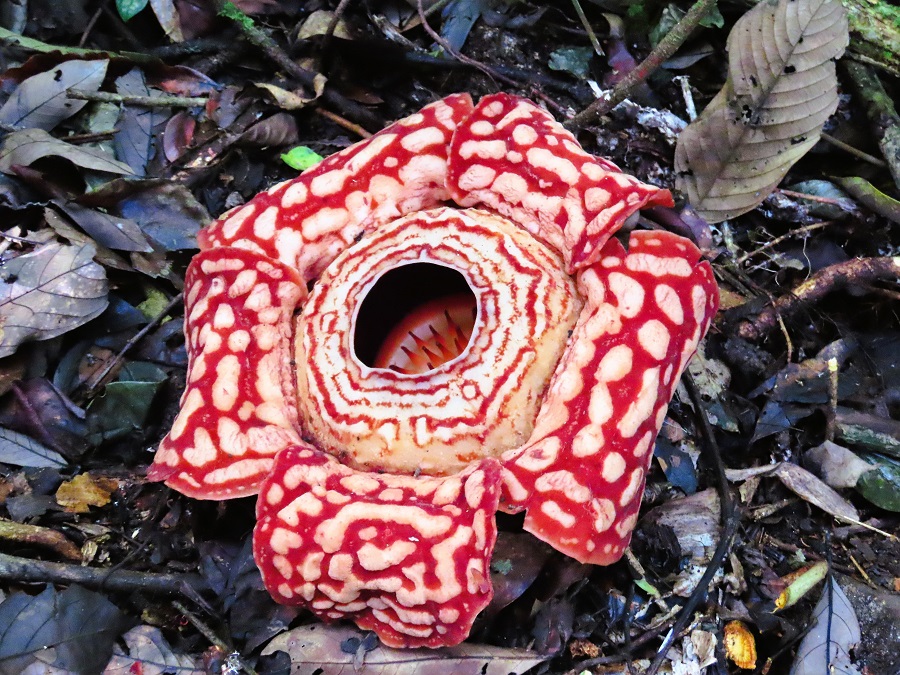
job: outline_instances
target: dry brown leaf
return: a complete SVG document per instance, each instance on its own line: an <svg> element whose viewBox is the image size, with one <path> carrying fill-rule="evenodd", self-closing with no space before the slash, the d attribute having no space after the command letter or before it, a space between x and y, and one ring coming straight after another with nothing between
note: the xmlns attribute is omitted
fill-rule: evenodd
<svg viewBox="0 0 900 675"><path fill-rule="evenodd" d="M686 193L692 206L710 222L719 222L752 210L775 188L793 164L817 142L823 125L837 107L838 97L834 61L842 55L849 41L846 13L839 0L769 0L749 10L735 25L728 37L729 73L726 83L697 120L690 124L680 135L675 154L676 187Z"/></svg>
<svg viewBox="0 0 900 675"><path fill-rule="evenodd" d="M379 646L367 651L361 649L355 654L344 651L351 639L362 641L367 634L349 626L314 624L300 627L276 636L263 651L263 656L282 650L290 655L293 675L301 675L314 672L324 675L346 675L357 672L373 675L443 675L450 673L457 675L512 675L525 672L548 658L531 651L465 643L456 646L437 649L395 649Z"/></svg>
<svg viewBox="0 0 900 675"><path fill-rule="evenodd" d="M741 482L755 476L771 474L778 478L785 486L803 499L836 517L851 521L859 521L859 514L855 507L813 474L799 466L788 462L781 462L773 465L743 469L726 469L726 477L733 482Z"/></svg>
<svg viewBox="0 0 900 675"><path fill-rule="evenodd" d="M90 506L102 507L110 502L111 495L118 487L118 482L114 479L106 477L95 477L88 474L79 474L69 481L62 483L58 489L55 496L57 503L68 511L74 513L87 513Z"/></svg>

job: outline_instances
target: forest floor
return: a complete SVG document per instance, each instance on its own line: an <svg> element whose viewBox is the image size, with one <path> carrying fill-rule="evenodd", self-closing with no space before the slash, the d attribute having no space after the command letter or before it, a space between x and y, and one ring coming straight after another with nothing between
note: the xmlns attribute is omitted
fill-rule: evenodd
<svg viewBox="0 0 900 675"><path fill-rule="evenodd" d="M625 90L627 102L599 115L577 115L631 74L691 5L599 1L583 4L590 36L572 3L454 0L424 17L404 2L330 3L241 0L245 25L217 14L213 0L31 2L5 2L0 97L0 272L2 276L0 368L0 673L382 673L490 673L741 672L824 672L825 657L800 641L833 618L863 627L852 668L874 675L900 674L900 285L898 281L900 129L891 102L900 90L895 64L858 56L856 32L836 69L835 108L818 140L772 188L727 184L722 197L684 206L693 189L676 170L676 140L728 79L729 33L751 3L713 3L701 25L678 39L678 51ZM500 91L530 97L571 128L584 148L645 181L674 190L677 207L643 215L638 224L693 237L717 273L721 310L672 403L656 447L630 555L610 567L584 566L537 542L515 517L502 517L492 573L496 597L461 648L393 653L347 625L323 626L306 610L275 604L264 588L251 552L255 497L218 502L191 499L145 477L156 447L172 425L187 378L181 291L200 227L302 169L312 156L327 157L449 93L468 92L475 98ZM93 291L70 303L53 291L46 275L65 276L93 265ZM827 577L836 579L850 601L815 610ZM853 644L852 633L818 639L834 653ZM739 214L713 217L753 193L760 198ZM265 650L269 640L290 630L295 647ZM817 580L801 591L790 583L804 570ZM700 130L714 146L725 131Z"/></svg>

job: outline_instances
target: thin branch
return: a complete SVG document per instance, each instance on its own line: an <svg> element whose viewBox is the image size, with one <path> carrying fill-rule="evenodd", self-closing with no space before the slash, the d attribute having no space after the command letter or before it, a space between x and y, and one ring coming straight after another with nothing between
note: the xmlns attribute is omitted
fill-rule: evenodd
<svg viewBox="0 0 900 675"><path fill-rule="evenodd" d="M73 99L107 103L126 104L152 108L173 107L188 107L206 106L208 98L202 97L162 96L157 97L138 95L130 95L98 91L91 92L74 89L66 91L66 96Z"/></svg>
<svg viewBox="0 0 900 675"><path fill-rule="evenodd" d="M739 326L738 334L741 338L753 341L766 337L782 319L816 302L833 291L851 285L862 287L866 284L879 280L896 282L900 273L900 258L887 256L870 258L856 259L832 265L820 270L789 293L779 297L761 311L756 317L743 320Z"/></svg>
<svg viewBox="0 0 900 675"><path fill-rule="evenodd" d="M194 574L166 574L120 570L114 570L71 564L42 561L0 553L0 579L8 581L23 582L39 582L64 584L77 583L88 587L108 589L121 592L141 591L159 594L175 594L184 593L183 588L187 587L196 591L204 591L209 590L207 582L202 576Z"/></svg>
<svg viewBox="0 0 900 675"><path fill-rule="evenodd" d="M643 83L659 68L661 64L673 55L717 4L717 0L698 0L681 20L677 23L648 56L620 81L612 91L605 93L584 110L566 123L567 127L571 129L581 128L595 123L604 115L628 97L635 87Z"/></svg>

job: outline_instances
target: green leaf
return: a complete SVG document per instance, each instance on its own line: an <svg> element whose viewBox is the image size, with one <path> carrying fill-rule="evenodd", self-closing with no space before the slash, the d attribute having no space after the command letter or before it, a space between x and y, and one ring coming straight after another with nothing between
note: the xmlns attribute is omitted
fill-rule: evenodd
<svg viewBox="0 0 900 675"><path fill-rule="evenodd" d="M152 320L162 312L171 300L163 292L155 288L149 288L147 291L147 298L136 306L148 320Z"/></svg>
<svg viewBox="0 0 900 675"><path fill-rule="evenodd" d="M589 68L590 61L594 53L592 47L561 47L551 53L548 65L550 69L554 70L567 72L582 80L587 79L590 73Z"/></svg>
<svg viewBox="0 0 900 675"><path fill-rule="evenodd" d="M881 455L864 455L862 457L877 468L862 475L856 485L856 489L862 496L875 505L892 512L900 512L900 462Z"/></svg>
<svg viewBox="0 0 900 675"><path fill-rule="evenodd" d="M133 18L147 6L149 0L116 0L116 7L121 18L126 22Z"/></svg>
<svg viewBox="0 0 900 675"><path fill-rule="evenodd" d="M115 440L143 430L155 397L167 377L166 372L153 364L141 362L130 362L123 367L118 376L118 380L107 385L102 396L96 398L89 409L89 423L91 432L87 439L94 445L107 441Z"/></svg>
<svg viewBox="0 0 900 675"><path fill-rule="evenodd" d="M281 159L288 165L296 170L303 171L313 166L322 161L323 157L306 146L296 146L287 152L281 155Z"/></svg>

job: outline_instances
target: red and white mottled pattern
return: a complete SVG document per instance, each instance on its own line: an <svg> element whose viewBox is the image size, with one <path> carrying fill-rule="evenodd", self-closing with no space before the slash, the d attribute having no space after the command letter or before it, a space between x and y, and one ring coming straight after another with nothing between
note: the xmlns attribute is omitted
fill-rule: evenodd
<svg viewBox="0 0 900 675"><path fill-rule="evenodd" d="M482 460L452 477L436 478L357 472L310 446L296 446L282 452L259 494L253 552L268 590L282 604L303 605L327 621L350 618L362 628L376 631L384 644L394 647L437 647L459 643L467 637L475 617L492 599L489 564L496 537L495 513L500 491L500 467L495 459Z"/></svg>
<svg viewBox="0 0 900 675"><path fill-rule="evenodd" d="M605 160L589 156L549 114L523 99L498 93L473 106L468 94L450 96L322 162L292 181L277 185L209 226L198 237L202 251L188 269L185 292L189 370L181 411L147 475L197 498L223 499L261 491L254 550L269 592L280 602L304 605L325 619L351 618L392 646L439 646L461 642L491 595L488 566L495 538L494 510L526 511L524 527L559 550L584 562L607 564L617 560L631 537L652 448L676 383L716 312L717 291L710 267L691 243L670 233L635 232L628 252L611 236L630 214L646 205L671 204L669 192L638 182ZM402 373L360 364L351 345L356 309L380 274L410 261L446 265L463 275L477 301L477 314L469 343L459 355L424 373ZM450 199L472 211L445 208ZM318 280L307 302L307 283Z"/></svg>
<svg viewBox="0 0 900 675"><path fill-rule="evenodd" d="M511 513L527 509L524 528L580 562L606 565L618 560L627 546L638 514L645 477L655 442L679 378L717 311L718 295L710 264L699 261L700 251L688 240L667 232L632 232L628 252L614 239L605 244L598 261L578 274L578 287L586 303L566 351L552 379L531 438L520 448L503 454L504 486L501 508Z"/></svg>
<svg viewBox="0 0 900 675"><path fill-rule="evenodd" d="M425 107L421 111L390 126L371 137L329 157L294 179L283 182L258 195L246 204L227 213L197 236L201 249L230 246L256 251L296 269L306 282L316 279L337 255L366 232L406 214L438 206L450 197L446 184L448 150L453 133L471 112L473 106L469 94L456 94Z"/></svg>
<svg viewBox="0 0 900 675"><path fill-rule="evenodd" d="M235 248L221 248L203 252L194 257L185 278L185 322L188 356L187 385L173 427L161 443L147 477L151 480L165 480L169 486L187 495L208 499L222 499L255 494L262 479L270 472L275 453L299 441L294 380L290 362L293 349L290 326L294 309L308 294L295 271L265 256Z"/></svg>
<svg viewBox="0 0 900 675"><path fill-rule="evenodd" d="M619 229L631 214L644 207L656 205L672 206L671 193L623 173L610 161L587 154L570 134L549 113L527 100L503 94L483 97L472 114L453 136L450 154L448 179L452 197L460 205L486 207L511 219L554 248L564 257L567 271L571 274L595 262L608 238Z"/></svg>
<svg viewBox="0 0 900 675"><path fill-rule="evenodd" d="M317 446L356 468L406 473L447 474L459 471L472 461L519 446L528 438L547 383L562 353L569 329L573 328L582 304L573 280L561 270L561 258L511 222L483 211L442 208L408 216L381 228L342 254L321 278L303 310L296 333L298 398L304 430ZM355 313L345 309L359 306L382 273L408 263L435 263L462 273L475 296L478 309L472 340L461 355L433 370L419 374L403 374L387 369L367 367L353 355Z"/></svg>

